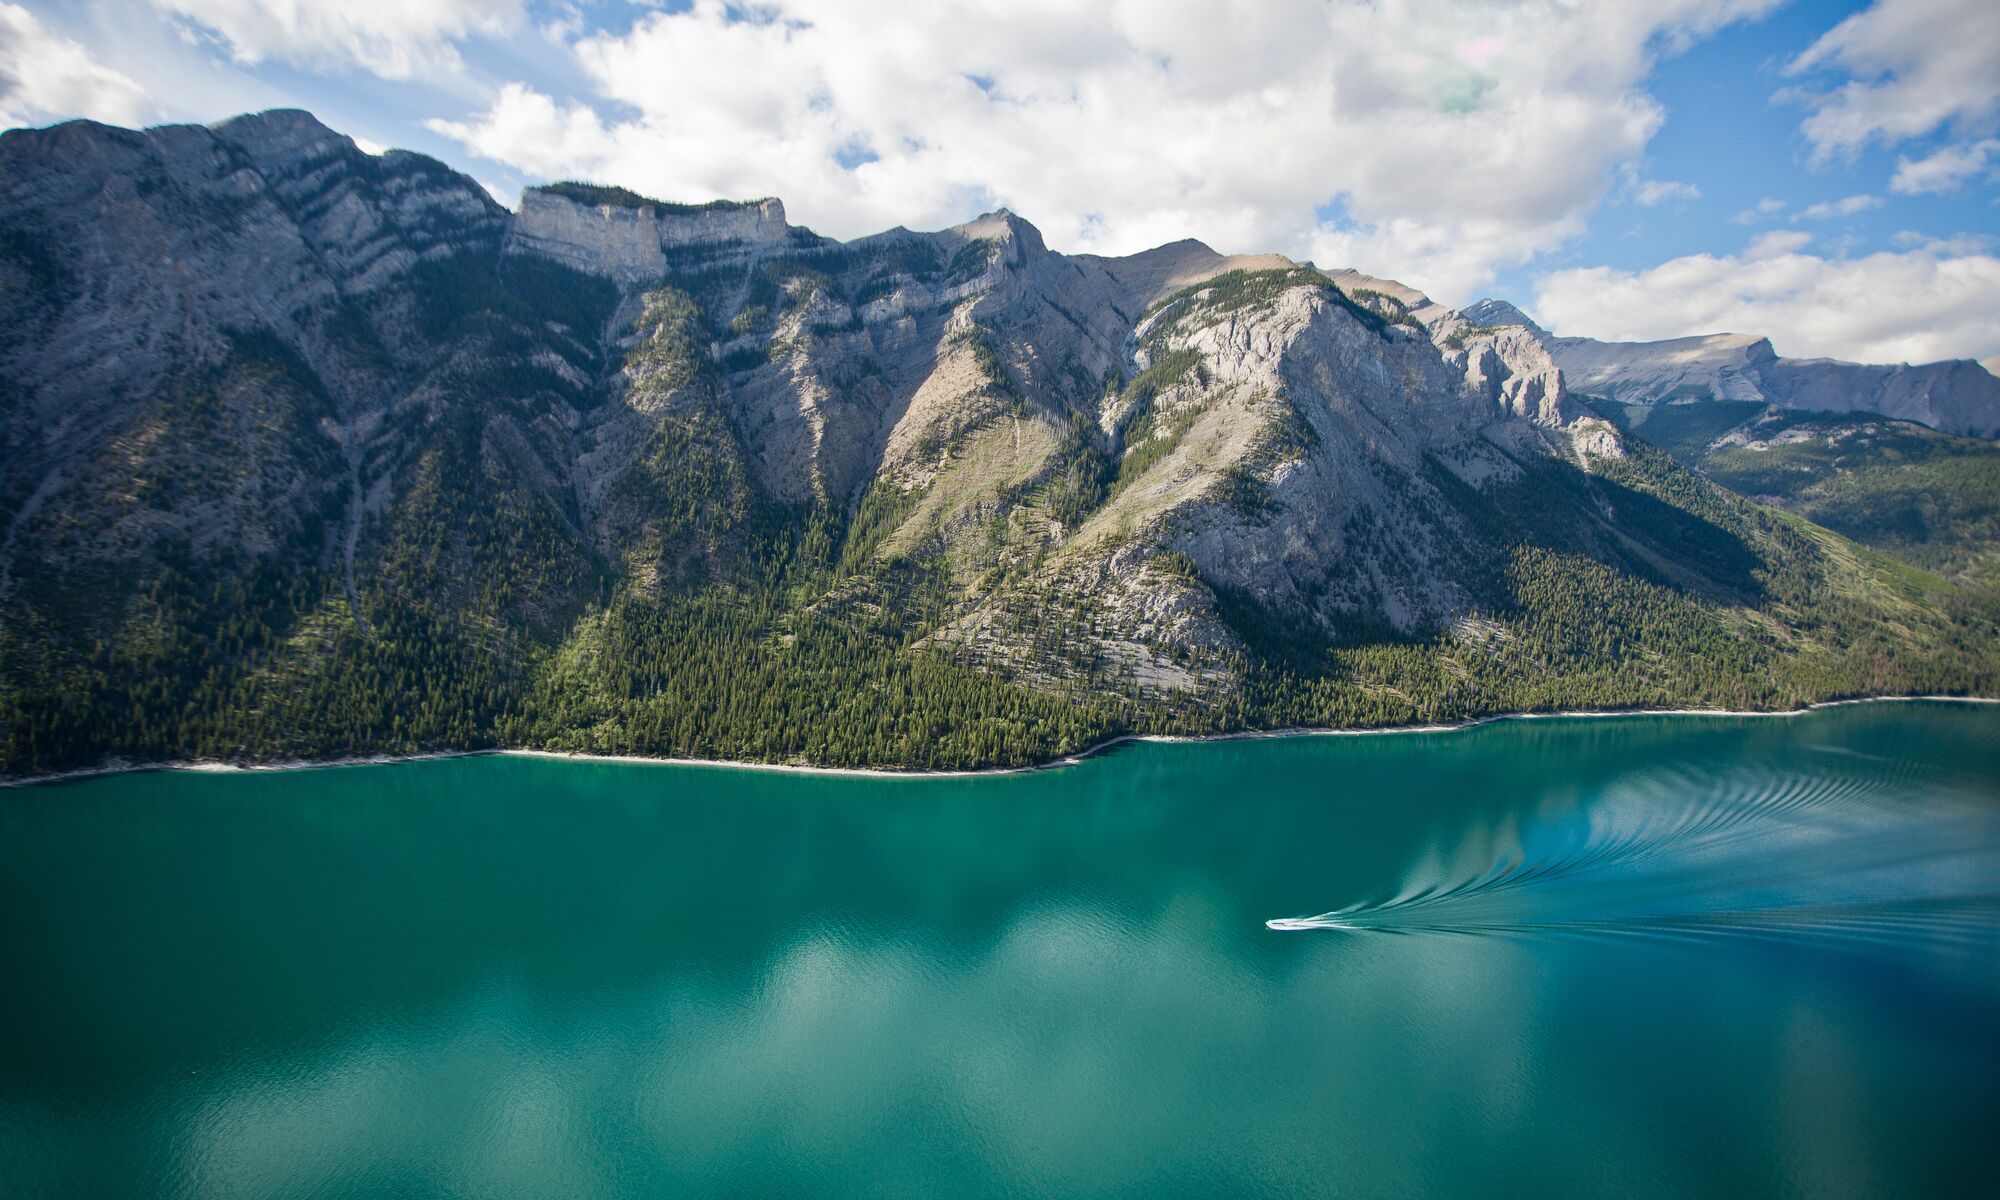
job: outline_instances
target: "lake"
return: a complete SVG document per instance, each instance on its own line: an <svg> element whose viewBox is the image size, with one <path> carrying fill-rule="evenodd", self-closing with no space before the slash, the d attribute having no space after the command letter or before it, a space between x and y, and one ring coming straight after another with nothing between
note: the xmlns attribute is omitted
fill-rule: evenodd
<svg viewBox="0 0 2000 1200"><path fill-rule="evenodd" d="M1450 732L1129 745L1074 767L1001 777L889 779L498 756L285 772L136 774L0 791L0 1174L7 1196L1814 1196L2000 1195L2000 706L1912 703L1844 706L1793 718L1658 717L1517 720Z"/></svg>

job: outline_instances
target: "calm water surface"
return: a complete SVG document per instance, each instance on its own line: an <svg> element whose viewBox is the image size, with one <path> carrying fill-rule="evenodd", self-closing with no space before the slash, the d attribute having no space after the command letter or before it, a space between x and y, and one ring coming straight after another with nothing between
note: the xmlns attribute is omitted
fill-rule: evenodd
<svg viewBox="0 0 2000 1200"><path fill-rule="evenodd" d="M1842 708L1795 719L1640 718L1511 722L1448 734L1132 746L1072 769L1009 778L885 780L499 758L264 774L143 774L0 793L0 1193L36 1196L1920 1196L2000 1194L2000 708L1909 703Z"/></svg>

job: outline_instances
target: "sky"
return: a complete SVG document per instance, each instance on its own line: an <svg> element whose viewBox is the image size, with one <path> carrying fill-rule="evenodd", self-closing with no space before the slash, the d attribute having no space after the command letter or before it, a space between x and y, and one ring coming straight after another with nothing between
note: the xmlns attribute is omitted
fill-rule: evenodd
<svg viewBox="0 0 2000 1200"><path fill-rule="evenodd" d="M1192 236L1228 253L1268 251L1398 279L1457 307L1487 295L1513 301L1558 334L1644 340L1723 331L1768 334L1781 354L1885 362L2000 356L2000 1L1982 0L938 0L900 7L871 0L639 3L617 0L0 0L0 128L86 117L126 126L211 121L270 107L305 107L370 150L396 146L432 154L475 177L511 206L523 185L566 178L618 184L667 200L781 196L792 221L842 239L898 225L938 229L1005 205L1062 251L1121 254Z"/></svg>

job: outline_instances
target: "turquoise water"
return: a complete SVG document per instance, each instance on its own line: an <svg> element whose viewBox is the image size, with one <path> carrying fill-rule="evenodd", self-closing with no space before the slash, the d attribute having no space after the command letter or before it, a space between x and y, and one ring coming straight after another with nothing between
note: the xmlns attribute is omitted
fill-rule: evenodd
<svg viewBox="0 0 2000 1200"><path fill-rule="evenodd" d="M1016 776L911 781L498 757L256 774L154 773L0 792L0 1192L36 1196L1992 1196L2000 1099L2000 707L1885 703L1782 719L1668 718L1515 721L1452 733L1129 746L1071 769Z"/></svg>

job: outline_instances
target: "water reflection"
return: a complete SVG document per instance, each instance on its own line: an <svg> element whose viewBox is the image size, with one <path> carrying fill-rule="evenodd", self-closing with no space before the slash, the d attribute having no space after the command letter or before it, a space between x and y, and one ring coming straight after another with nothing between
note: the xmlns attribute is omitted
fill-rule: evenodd
<svg viewBox="0 0 2000 1200"><path fill-rule="evenodd" d="M13 1195L811 1195L1833 1194L1943 1194L1983 1167L1986 1131L2000 1104L2000 955L1993 942L2000 713L1949 706L1833 711L1794 721L1535 722L1439 736L1137 747L1079 770L1006 779L881 781L491 759L253 777L135 776L0 797L1 966L32 985L0 992L0 1169ZM1356 932L1288 937L1265 928L1273 914L1344 913Z"/></svg>

